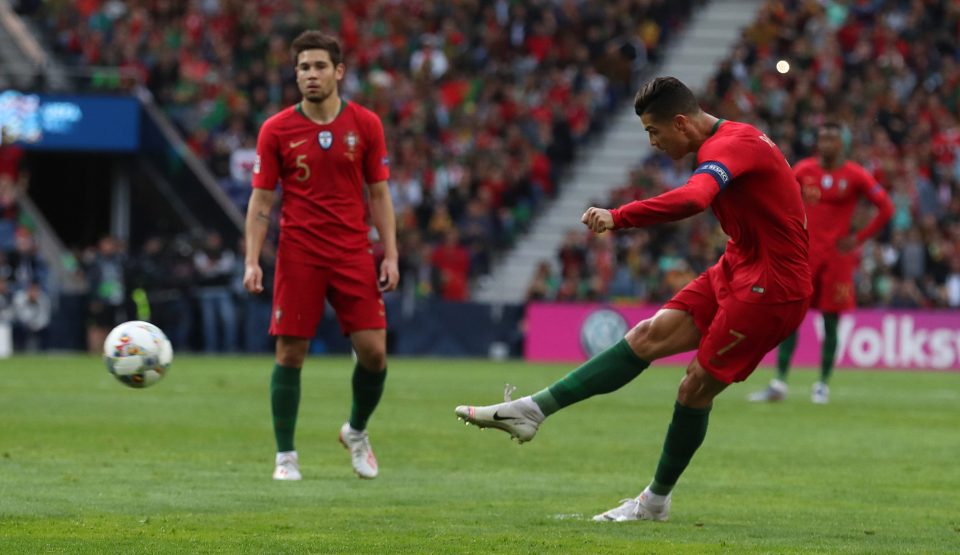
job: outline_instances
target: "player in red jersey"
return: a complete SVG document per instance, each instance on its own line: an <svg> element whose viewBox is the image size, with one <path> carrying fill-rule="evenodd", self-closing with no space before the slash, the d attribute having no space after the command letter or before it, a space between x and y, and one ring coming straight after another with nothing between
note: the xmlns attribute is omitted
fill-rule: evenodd
<svg viewBox="0 0 960 555"><path fill-rule="evenodd" d="M460 406L454 412L469 423L502 429L521 442L532 439L543 419L558 410L597 394L612 392L629 383L655 359L697 349L679 388L674 410L654 480L639 496L593 518L598 521L667 520L672 489L706 435L708 417L715 397L732 383L746 379L766 353L795 331L807 309L811 292L806 223L799 189L786 159L772 141L751 125L726 121L702 111L691 91L675 77L660 77L646 84L638 93L634 104L652 144L676 160L694 151L698 166L686 185L653 198L630 203L613 210L591 207L581 221L594 232L650 225L682 219L711 208L730 239L720 260L671 299L651 318L638 324L620 341L546 389L521 399L484 407Z"/></svg>
<svg viewBox="0 0 960 555"><path fill-rule="evenodd" d="M377 115L338 96L338 82L345 73L337 40L316 30L304 32L293 41L297 83L303 99L297 105L287 108L265 121L259 133L252 191L246 221L246 253L244 287L254 294L263 290L259 257L268 227L278 181L282 188L280 235L276 264L271 334L276 336L276 360L271 383L271 402L277 448L275 480L299 480L301 476L293 440L300 396L300 374L310 343L328 300L334 309L343 332L350 337L357 359L352 378L353 404L349 420L340 429L340 441L350 451L354 471L362 478L375 478L379 469L365 427L382 394L386 372L386 322L382 292L395 289L399 278L394 213L387 182L389 172L383 127ZM370 216L384 247L384 259L377 269L370 243L366 218L368 203Z"/></svg>
<svg viewBox="0 0 960 555"><path fill-rule="evenodd" d="M820 378L812 387L811 398L814 403L824 404L829 401L828 381L833 369L838 341L839 314L855 307L854 272L859 260L857 250L864 241L878 233L892 217L893 205L885 191L863 167L845 158L840 124L828 121L820 127L818 134L818 157L805 158L794 165L794 172L800 185L809 223L810 243L810 261L814 291L811 306L823 312L824 336L822 345ZM793 334L782 343L778 351L777 374L766 389L750 394L749 399L755 402L780 401L788 394L786 381L790 362L796 347L797 335ZM875 216L863 229L853 233L851 226L854 211L861 198L867 198L877 209Z"/></svg>

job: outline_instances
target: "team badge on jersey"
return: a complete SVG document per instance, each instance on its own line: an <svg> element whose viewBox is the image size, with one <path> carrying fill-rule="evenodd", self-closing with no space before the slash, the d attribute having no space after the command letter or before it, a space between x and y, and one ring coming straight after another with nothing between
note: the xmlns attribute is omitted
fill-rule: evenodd
<svg viewBox="0 0 960 555"><path fill-rule="evenodd" d="M351 161L354 160L356 148L359 142L359 139L357 135L354 131L348 131L344 138L344 141L347 147L347 151L345 154Z"/></svg>
<svg viewBox="0 0 960 555"><path fill-rule="evenodd" d="M830 175L824 175L821 180L821 184L824 189L829 189L832 187L833 183L833 177Z"/></svg>
<svg viewBox="0 0 960 555"><path fill-rule="evenodd" d="M345 136L345 142L349 151L353 152L360 141L356 133L350 130Z"/></svg>
<svg viewBox="0 0 960 555"><path fill-rule="evenodd" d="M333 142L333 133L327 130L319 131L318 138L318 143L324 150L328 150L332 146Z"/></svg>

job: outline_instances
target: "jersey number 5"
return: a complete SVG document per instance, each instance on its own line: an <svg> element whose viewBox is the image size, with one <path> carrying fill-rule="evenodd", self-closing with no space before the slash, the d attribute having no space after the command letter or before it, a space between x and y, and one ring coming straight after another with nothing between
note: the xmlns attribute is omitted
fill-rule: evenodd
<svg viewBox="0 0 960 555"><path fill-rule="evenodd" d="M298 169L303 171L295 177L299 182L303 182L309 179L311 175L310 167L305 163L306 154L301 154L296 157L295 164Z"/></svg>

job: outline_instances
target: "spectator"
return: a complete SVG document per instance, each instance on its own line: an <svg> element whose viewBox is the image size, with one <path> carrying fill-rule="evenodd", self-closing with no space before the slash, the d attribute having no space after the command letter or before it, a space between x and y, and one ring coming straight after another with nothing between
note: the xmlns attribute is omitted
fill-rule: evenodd
<svg viewBox="0 0 960 555"><path fill-rule="evenodd" d="M184 328L189 326L188 320L191 314L189 301L177 281L175 255L162 237L155 236L147 239L139 253L131 262L129 273L131 286L141 289L145 292L149 308L150 321L165 331L175 349L187 349Z"/></svg>
<svg viewBox="0 0 960 555"><path fill-rule="evenodd" d="M469 292L468 285L468 277L470 270L470 255L467 249L460 244L459 233L456 228L451 228L446 233L445 239L443 244L435 248L431 256L432 265L437 269L438 279L437 289L444 300L455 301L464 301L468 299Z"/></svg>
<svg viewBox="0 0 960 555"><path fill-rule="evenodd" d="M556 289L558 285L552 269L551 264L548 260L542 260L538 265L533 278L526 294L526 301L535 301L550 300L554 297Z"/></svg>
<svg viewBox="0 0 960 555"><path fill-rule="evenodd" d="M203 350L208 353L221 352L234 352L238 349L236 308L231 294L230 285L231 278L237 270L238 261L234 252L224 246L221 235L215 231L209 231L206 236L202 246L194 255L194 264L196 272L197 295L200 305L203 330Z"/></svg>
<svg viewBox="0 0 960 555"><path fill-rule="evenodd" d="M127 298L125 278L126 257L118 240L110 235L100 240L95 251L90 252L87 256L87 271L89 296L87 316L87 344L89 353L100 353L107 334L116 325L126 320L125 303Z"/></svg>
<svg viewBox="0 0 960 555"><path fill-rule="evenodd" d="M51 321L52 307L50 299L37 282L31 282L27 288L16 292L13 298L14 320L14 342L17 350L23 352L35 352L47 350L47 330Z"/></svg>

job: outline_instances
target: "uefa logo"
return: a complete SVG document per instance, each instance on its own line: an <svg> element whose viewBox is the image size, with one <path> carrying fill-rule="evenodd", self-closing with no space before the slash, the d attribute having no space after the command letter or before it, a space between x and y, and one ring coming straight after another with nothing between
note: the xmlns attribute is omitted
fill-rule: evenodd
<svg viewBox="0 0 960 555"><path fill-rule="evenodd" d="M628 323L621 314L611 309L598 309L590 314L583 322L580 334L582 348L587 358L592 357L613 345L623 338L628 330Z"/></svg>

